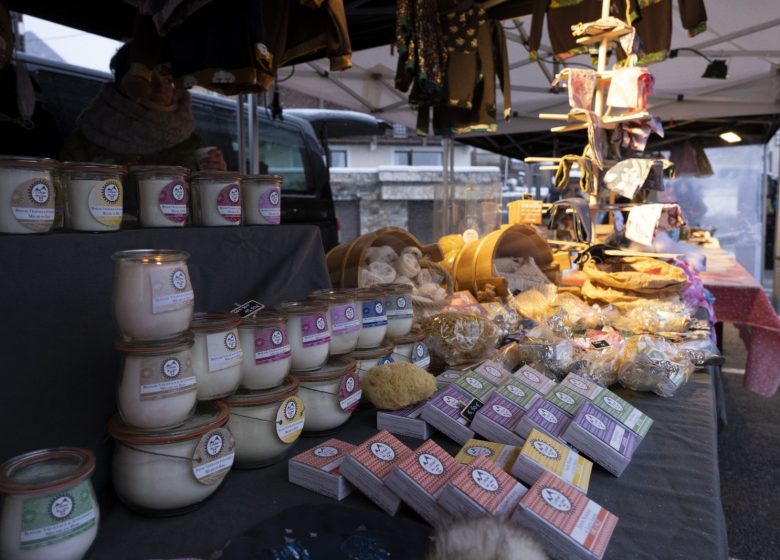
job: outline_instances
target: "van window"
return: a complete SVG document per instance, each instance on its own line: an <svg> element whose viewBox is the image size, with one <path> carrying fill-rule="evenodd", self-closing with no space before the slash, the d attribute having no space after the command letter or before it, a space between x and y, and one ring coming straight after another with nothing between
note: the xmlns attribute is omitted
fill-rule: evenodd
<svg viewBox="0 0 780 560"><path fill-rule="evenodd" d="M306 149L302 135L296 130L292 130L286 127L276 126L270 126L266 123L260 122L260 152L261 172L264 172L263 165L267 166L267 173L284 177L283 189L288 192L301 193L313 192L313 185L308 184L306 178Z"/></svg>

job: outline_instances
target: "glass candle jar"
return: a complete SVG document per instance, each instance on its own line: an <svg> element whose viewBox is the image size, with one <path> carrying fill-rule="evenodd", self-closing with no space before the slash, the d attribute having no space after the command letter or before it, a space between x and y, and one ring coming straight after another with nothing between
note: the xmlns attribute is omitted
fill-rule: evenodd
<svg viewBox="0 0 780 560"><path fill-rule="evenodd" d="M331 432L346 422L359 404L362 394L359 377L356 371L356 365L353 359L345 357L331 357L323 367L317 370L309 372L294 372L300 383L299 394L304 404L305 414L304 432L314 434Z"/></svg>
<svg viewBox="0 0 780 560"><path fill-rule="evenodd" d="M371 349L358 349L349 354L348 357L354 359L356 363L356 367L361 383L363 382L367 373L372 367L386 363L394 362L392 355L395 347L391 344L387 344Z"/></svg>
<svg viewBox="0 0 780 560"><path fill-rule="evenodd" d="M278 386L291 371L292 355L287 330L287 313L265 309L253 316L241 319L239 330L242 347L244 351L241 369L241 377L240 386L252 390L266 389Z"/></svg>
<svg viewBox="0 0 780 560"><path fill-rule="evenodd" d="M192 350L193 340L192 335L186 334L175 338L157 341L118 341L115 346L123 355L118 388L118 407L120 416L126 424L141 429L159 429L180 425L192 415L197 401L197 379L193 370Z"/></svg>
<svg viewBox="0 0 780 560"><path fill-rule="evenodd" d="M116 263L114 290L114 306L115 318L119 329L124 337L134 339L159 339L171 337L188 329L192 318L194 302L194 296L186 262L190 255L186 252L171 250L151 250L144 249L115 252L112 257Z"/></svg>
<svg viewBox="0 0 780 560"><path fill-rule="evenodd" d="M411 331L408 335L394 339L395 349L392 357L397 361L403 361L412 363L422 368L427 370L430 365L430 353L424 341L427 335L425 331L421 329Z"/></svg>
<svg viewBox="0 0 780 560"><path fill-rule="evenodd" d="M122 177L125 169L121 166L86 163L65 162L61 168L61 174L67 197L68 225L72 230L95 232L120 230L123 214L123 186Z"/></svg>
<svg viewBox="0 0 780 560"><path fill-rule="evenodd" d="M171 515L191 511L217 490L232 466L235 456L235 440L226 425L229 417L228 406L219 400L200 404L195 414L182 426L173 430L141 431L127 425L116 415L109 421L108 429L115 442L112 466L114 488L122 501L132 509L150 515Z"/></svg>
<svg viewBox="0 0 780 560"><path fill-rule="evenodd" d="M381 286L385 291L385 306L387 317L387 327L386 338L392 341L398 338L409 334L413 326L413 317L412 286L408 284L396 283Z"/></svg>
<svg viewBox="0 0 780 560"><path fill-rule="evenodd" d="M291 446L300 436L304 423L304 404L298 395L299 383L295 377L287 376L279 387L263 391L250 391L242 389L227 400L230 410L228 426L236 441L236 458L235 465L240 468L255 468L270 465L283 459Z"/></svg>
<svg viewBox="0 0 780 560"><path fill-rule="evenodd" d="M0 156L0 232L21 234L46 232L51 229L55 219L55 192L52 174L56 166L56 162L52 160L32 158L18 158L10 156Z"/></svg>
<svg viewBox="0 0 780 560"><path fill-rule="evenodd" d="M243 212L246 224L259 225L271 224L275 225L280 223L281 215L281 187L283 180L281 176L275 175L254 175L243 177L241 181L243 204Z"/></svg>
<svg viewBox="0 0 780 560"><path fill-rule="evenodd" d="M240 322L240 317L227 313L195 313L190 327L194 337L192 352L193 369L197 379L197 400L212 400L230 395L238 388L241 377L241 369L243 354L237 327Z"/></svg>
<svg viewBox="0 0 780 560"><path fill-rule="evenodd" d="M330 345L330 322L328 316L328 306L324 303L313 301L307 302L284 302L279 307L288 314L287 332L292 354L292 371L309 371L318 369L327 361Z"/></svg>
<svg viewBox="0 0 780 560"><path fill-rule="evenodd" d="M388 321L384 301L384 290L377 288L365 288L356 290L357 297L362 309L362 323L357 345L357 349L374 348L380 346L386 335L387 331Z"/></svg>
<svg viewBox="0 0 780 560"><path fill-rule="evenodd" d="M193 220L196 225L211 226L231 226L240 225L242 216L240 177L238 173L226 171L207 170L194 173L191 177L191 181L193 200Z"/></svg>
<svg viewBox="0 0 780 560"><path fill-rule="evenodd" d="M341 355L351 353L356 347L361 329L362 309L357 300L355 290L331 290L327 289L316 291L309 295L309 299L322 302L327 304L330 321L331 332L330 355Z"/></svg>
<svg viewBox="0 0 780 560"><path fill-rule="evenodd" d="M34 451L12 458L0 466L0 492L2 496L2 513L0 517L0 558L7 560L78 560L84 557L97 535L99 522L99 508L90 479L95 466L95 457L92 451L85 449L64 447Z"/></svg>
<svg viewBox="0 0 780 560"><path fill-rule="evenodd" d="M180 227L185 225L188 215L189 189L187 179L189 172L188 168L175 166L138 166L131 171L137 185L139 197L139 216L141 225L145 227Z"/></svg>

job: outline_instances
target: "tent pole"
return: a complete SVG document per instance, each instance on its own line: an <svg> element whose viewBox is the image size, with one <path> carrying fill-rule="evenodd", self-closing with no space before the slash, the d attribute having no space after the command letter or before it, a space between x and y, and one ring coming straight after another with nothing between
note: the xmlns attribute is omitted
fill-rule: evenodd
<svg viewBox="0 0 780 560"><path fill-rule="evenodd" d="M247 125L247 121L244 114L244 107L247 101L247 94L239 94L237 97L237 124L238 146L238 172L245 175L247 171L247 155L246 151L247 145L247 133L246 129Z"/></svg>
<svg viewBox="0 0 780 560"><path fill-rule="evenodd" d="M257 114L257 94L248 94L249 106L249 154L250 158L249 173L255 175L259 174L259 126Z"/></svg>

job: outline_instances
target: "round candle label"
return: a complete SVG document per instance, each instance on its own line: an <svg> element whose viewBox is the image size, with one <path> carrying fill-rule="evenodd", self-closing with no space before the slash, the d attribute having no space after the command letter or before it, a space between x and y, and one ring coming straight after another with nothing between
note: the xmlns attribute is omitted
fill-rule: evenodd
<svg viewBox="0 0 780 560"><path fill-rule="evenodd" d="M90 192L88 199L88 204L91 215L99 222L105 226L118 227L121 223L123 210L122 189L122 184L117 180L110 180L94 185Z"/></svg>
<svg viewBox="0 0 780 560"><path fill-rule="evenodd" d="M449 395L445 395L443 398L444 403L453 408L460 408L460 401L454 398Z"/></svg>
<svg viewBox="0 0 780 560"><path fill-rule="evenodd" d="M394 460L396 455L392 448L386 444L381 442L373 442L370 447L371 453L377 458L383 461L388 462Z"/></svg>
<svg viewBox="0 0 780 560"><path fill-rule="evenodd" d="M387 325L387 315L382 301L367 301L362 303L362 325L367 328L376 327Z"/></svg>
<svg viewBox="0 0 780 560"><path fill-rule="evenodd" d="M352 372L342 377L339 387L338 394L340 408L345 412L353 412L358 406L362 395L362 391L360 387L360 380L357 372Z"/></svg>
<svg viewBox="0 0 780 560"><path fill-rule="evenodd" d="M166 219L174 223L183 223L187 218L188 189L178 180L174 180L163 186L159 193L158 200L159 209Z"/></svg>
<svg viewBox="0 0 780 560"><path fill-rule="evenodd" d="M541 454L551 459L559 459L559 454L555 448L550 445L546 442L539 440L534 440L532 443L533 447Z"/></svg>
<svg viewBox="0 0 780 560"><path fill-rule="evenodd" d="M519 397L525 397L526 393L520 388L514 385L509 384L506 387L508 391Z"/></svg>
<svg viewBox="0 0 780 560"><path fill-rule="evenodd" d="M361 327L361 323L357 316L355 304L349 303L341 305L333 305L331 308L331 319L333 335L343 335L359 331Z"/></svg>
<svg viewBox="0 0 780 560"><path fill-rule="evenodd" d="M291 357L291 348L288 340L286 327L274 327L262 328L255 330L255 364L258 365L277 361Z"/></svg>
<svg viewBox="0 0 780 560"><path fill-rule="evenodd" d="M386 312L387 316L396 319L409 318L413 318L413 309L407 297L405 296L389 296L386 300Z"/></svg>
<svg viewBox="0 0 780 560"><path fill-rule="evenodd" d="M217 209L222 218L231 223L238 223L241 219L241 204L240 189L238 185L234 184L228 184L219 193L216 201Z"/></svg>
<svg viewBox="0 0 780 560"><path fill-rule="evenodd" d="M535 383L538 383L542 380L536 374L530 371L526 370L521 370L520 373L525 377Z"/></svg>
<svg viewBox="0 0 780 560"><path fill-rule="evenodd" d="M301 433L304 425L305 418L303 401L298 396L292 396L284 400L280 405L277 411L276 418L276 433L280 440L285 443L292 443L297 440Z"/></svg>
<svg viewBox="0 0 780 560"><path fill-rule="evenodd" d="M320 447L314 450L314 455L321 458L326 458L336 456L340 452L336 448L328 446L323 446L325 447Z"/></svg>
<svg viewBox="0 0 780 560"><path fill-rule="evenodd" d="M568 512L572 509L572 505L568 498L562 493L556 489L547 487L541 490L541 496L546 503L551 507L561 512Z"/></svg>
<svg viewBox="0 0 780 560"><path fill-rule="evenodd" d="M546 409L541 408L537 409L538 416L539 415L548 422L553 424L557 424L558 420L555 415Z"/></svg>
<svg viewBox="0 0 780 560"><path fill-rule="evenodd" d="M192 459L192 470L195 477L199 482L205 485L219 484L226 475L232 466L235 456L235 441L228 428L219 428L203 434L196 447Z"/></svg>
<svg viewBox="0 0 780 560"><path fill-rule="evenodd" d="M499 405L493 405L492 408L496 413L503 417L507 418L511 418L512 414L510 410L509 410L503 406Z"/></svg>
<svg viewBox="0 0 780 560"><path fill-rule="evenodd" d="M18 223L33 232L44 232L50 230L55 217L55 208L54 197L51 196L52 188L46 179L33 179L17 186L12 193L10 205L13 214Z"/></svg>
<svg viewBox="0 0 780 560"><path fill-rule="evenodd" d="M444 466L437 457L427 453L423 453L419 455L418 460L419 465L428 473L435 476L441 476L444 472Z"/></svg>
<svg viewBox="0 0 780 560"><path fill-rule="evenodd" d="M501 488L495 477L489 472L479 468L474 468L471 473L472 480L481 488L486 491L493 493L497 492Z"/></svg>
<svg viewBox="0 0 780 560"><path fill-rule="evenodd" d="M483 456L488 457L492 456L495 452L493 450L486 447L480 446L472 446L467 449L466 452L469 455L473 457Z"/></svg>
<svg viewBox="0 0 780 560"><path fill-rule="evenodd" d="M183 270L179 268L174 270L171 275L171 283L176 290L181 291L187 289L187 277Z"/></svg>
<svg viewBox="0 0 780 560"><path fill-rule="evenodd" d="M601 420L594 416L590 414L585 415L586 420L598 430L606 430L606 426Z"/></svg>
<svg viewBox="0 0 780 560"><path fill-rule="evenodd" d="M171 378L175 378L180 374L182 369L181 364L178 359L169 359L164 361L162 365L162 372L166 377Z"/></svg>
<svg viewBox="0 0 780 560"><path fill-rule="evenodd" d="M609 407L618 412L622 412L624 409L622 405L619 402L612 398L608 396L606 396L605 398L604 396L604 401Z"/></svg>
<svg viewBox="0 0 780 560"><path fill-rule="evenodd" d="M155 314L182 309L193 305L194 295L189 281L188 270L185 266L147 266L152 293L152 313Z"/></svg>
<svg viewBox="0 0 780 560"><path fill-rule="evenodd" d="M412 355L413 363L419 367L426 369L430 366L430 355L427 346L421 342L416 342L413 348Z"/></svg>
<svg viewBox="0 0 780 560"><path fill-rule="evenodd" d="M561 401L569 405L574 405L575 401L572 397L565 393L561 391L557 391L555 394Z"/></svg>
<svg viewBox="0 0 780 560"><path fill-rule="evenodd" d="M84 481L72 487L54 493L39 495L23 500L20 514L19 549L23 551L34 550L33 556L42 554L42 548L74 537L97 525L97 514L88 481Z"/></svg>
<svg viewBox="0 0 780 560"><path fill-rule="evenodd" d="M258 200L258 210L268 223L276 224L280 223L280 188L275 186L268 188L262 192Z"/></svg>
<svg viewBox="0 0 780 560"><path fill-rule="evenodd" d="M325 315L319 312L318 314L303 316L300 320L301 335L303 346L308 347L316 346L329 343L331 339Z"/></svg>
<svg viewBox="0 0 780 560"><path fill-rule="evenodd" d="M464 379L468 384L474 388L479 390L483 388L483 385L477 380L472 377L468 376Z"/></svg>

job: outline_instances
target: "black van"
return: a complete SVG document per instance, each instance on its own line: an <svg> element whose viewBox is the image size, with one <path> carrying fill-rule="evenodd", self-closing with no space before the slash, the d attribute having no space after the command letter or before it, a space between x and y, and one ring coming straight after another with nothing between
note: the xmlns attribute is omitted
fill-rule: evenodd
<svg viewBox="0 0 780 560"><path fill-rule="evenodd" d="M326 251L338 243L338 230L324 149L308 120L285 113L283 120L274 120L261 107L258 111L260 136L260 159L267 167L267 173L282 175L284 179L282 194L282 222L311 224L319 226ZM98 92L102 84L112 79L109 74L17 53L18 61L24 63L40 86L39 96L43 105L54 117L63 139L73 130L76 119L85 106ZM196 131L207 145L215 145L222 149L229 169L238 169L238 144L236 103L234 99L192 91L193 111L196 124Z"/></svg>

